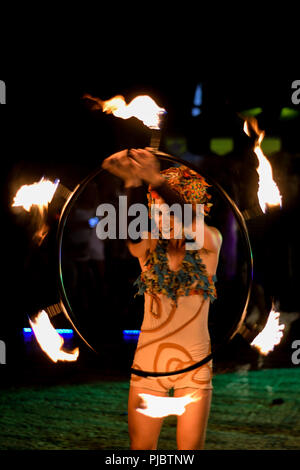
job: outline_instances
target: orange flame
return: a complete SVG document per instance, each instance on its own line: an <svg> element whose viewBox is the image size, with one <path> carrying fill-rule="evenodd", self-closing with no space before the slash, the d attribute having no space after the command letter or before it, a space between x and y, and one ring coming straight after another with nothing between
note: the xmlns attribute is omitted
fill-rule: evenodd
<svg viewBox="0 0 300 470"><path fill-rule="evenodd" d="M267 355L269 352L273 351L275 346L279 344L283 335L283 331L286 325L282 324L279 324L280 313L275 311L273 307L263 330L258 334L251 344L253 347L257 348L262 355Z"/></svg>
<svg viewBox="0 0 300 470"><path fill-rule="evenodd" d="M111 113L115 116L120 118L127 119L135 117L143 122L148 127L152 129L160 129L160 122L161 116L167 111L157 105L153 99L146 95L137 96L127 105L125 99L122 95L118 95L106 101L103 101L88 94L87 93L84 97L94 102L94 109L101 109L107 113Z"/></svg>
<svg viewBox="0 0 300 470"><path fill-rule="evenodd" d="M58 179L53 183L52 181L42 178L39 182L29 185L25 185L21 186L17 192L12 205L14 207L22 206L28 213L33 205L37 205L41 213L47 208L53 197L59 183Z"/></svg>
<svg viewBox="0 0 300 470"><path fill-rule="evenodd" d="M261 209L265 213L268 206L276 206L281 205L281 196L278 188L276 184L273 179L273 174L271 165L261 149L261 144L265 136L265 132L260 130L257 123L256 119L252 118L248 123L247 119L244 123L244 132L250 137L250 131L249 126L251 125L258 137L254 150L254 151L257 156L259 163L257 170L259 177L258 199Z"/></svg>
<svg viewBox="0 0 300 470"><path fill-rule="evenodd" d="M76 348L74 351L70 352L63 351L62 348L64 343L64 339L58 334L52 325L46 312L43 310L38 313L37 317L33 320L29 320L30 325L41 348L53 362L62 361L76 361L78 357L79 353L79 348Z"/></svg>
<svg viewBox="0 0 300 470"><path fill-rule="evenodd" d="M138 412L147 416L155 418L159 418L168 416L173 415L182 415L185 411L186 406L191 403L195 402L201 399L201 397L196 397L191 394L181 397L167 397L153 396L155 395L141 393L139 395L143 401L141 407L137 408Z"/></svg>
<svg viewBox="0 0 300 470"><path fill-rule="evenodd" d="M45 223L49 203L51 202L58 186L60 180L56 180L54 183L51 181L43 178L39 181L30 185L24 185L20 187L15 196L13 202L12 207L21 207L29 213L33 206L37 206L39 215L35 221L38 226L33 238L40 245L48 233L50 227Z"/></svg>

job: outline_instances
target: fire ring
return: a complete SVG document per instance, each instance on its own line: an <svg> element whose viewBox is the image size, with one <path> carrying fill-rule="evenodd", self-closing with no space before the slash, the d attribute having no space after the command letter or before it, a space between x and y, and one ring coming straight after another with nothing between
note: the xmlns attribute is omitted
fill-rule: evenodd
<svg viewBox="0 0 300 470"><path fill-rule="evenodd" d="M246 286L241 309L236 319L231 326L227 334L222 339L221 343L208 355L200 361L188 367L179 370L168 372L161 372L147 371L131 368L130 372L138 376L147 377L147 376L156 377L170 376L188 372L200 367L208 362L228 344L235 336L239 331L244 321L246 314L251 292L253 275L253 261L250 241L245 221L243 216L235 203L221 186L210 177L204 174L201 169L201 173L210 185L212 186L231 209L241 233L246 255ZM63 208L60 215L57 232L58 256L58 283L60 298L60 303L64 314L75 330L88 346L94 351L95 350L86 339L78 326L64 287L62 267L62 243L65 226L69 215L73 206L88 184L98 175L104 171L101 166L85 178L82 182L78 184L70 195ZM177 164L186 166L197 172L200 170L192 164L179 158L178 158L159 151L154 152L158 158Z"/></svg>

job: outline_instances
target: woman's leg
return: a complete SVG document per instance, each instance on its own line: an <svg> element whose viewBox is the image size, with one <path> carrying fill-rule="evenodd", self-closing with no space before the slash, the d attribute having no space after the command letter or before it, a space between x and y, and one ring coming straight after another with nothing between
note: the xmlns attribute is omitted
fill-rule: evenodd
<svg viewBox="0 0 300 470"><path fill-rule="evenodd" d="M157 396L166 396L166 392L157 392L143 388L131 386L129 391L128 408L128 425L130 441L130 449L135 450L156 450L158 440L161 428L163 422L163 418L154 418L146 416L135 410L141 406L142 400L137 394L145 393Z"/></svg>
<svg viewBox="0 0 300 470"><path fill-rule="evenodd" d="M174 391L174 396L180 397L193 393L195 398L199 398L200 399L187 405L186 410L181 416L178 416L177 423L177 446L178 450L203 450L206 436L206 431L210 409L211 402L212 390L198 390L191 388L186 388L182 389L178 389Z"/></svg>

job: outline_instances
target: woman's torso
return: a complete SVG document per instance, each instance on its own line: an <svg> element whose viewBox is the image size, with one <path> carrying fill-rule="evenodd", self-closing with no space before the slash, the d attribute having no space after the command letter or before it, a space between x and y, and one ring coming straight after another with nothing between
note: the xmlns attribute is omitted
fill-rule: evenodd
<svg viewBox="0 0 300 470"><path fill-rule="evenodd" d="M144 293L144 316L137 350L141 355L141 350L145 349L143 356L143 360L150 364L158 350L164 347L169 348L181 349L185 351L184 356L197 361L206 356L210 349L210 339L208 327L208 317L210 301L210 297L204 297L202 293L196 290L190 289L191 295L178 295L176 301L163 293L147 290ZM182 267L182 263L186 255L185 244L176 248L168 243L163 245L166 250L166 260L168 267L171 271L178 272ZM214 276L216 271L217 261L217 256L213 256L205 250L200 250L201 262L205 265L210 276ZM146 264L151 254L158 246L159 240L149 240L149 250L145 256L139 260L142 272L146 273L150 268Z"/></svg>

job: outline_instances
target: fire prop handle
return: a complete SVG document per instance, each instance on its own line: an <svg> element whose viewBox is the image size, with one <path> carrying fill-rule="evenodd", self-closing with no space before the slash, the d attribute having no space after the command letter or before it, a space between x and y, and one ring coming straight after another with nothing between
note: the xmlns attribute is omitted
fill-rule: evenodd
<svg viewBox="0 0 300 470"><path fill-rule="evenodd" d="M153 150L154 152L159 150L161 139L161 130L167 114L166 111L162 111L158 113L158 126L156 127L151 127L151 135L150 146Z"/></svg>

